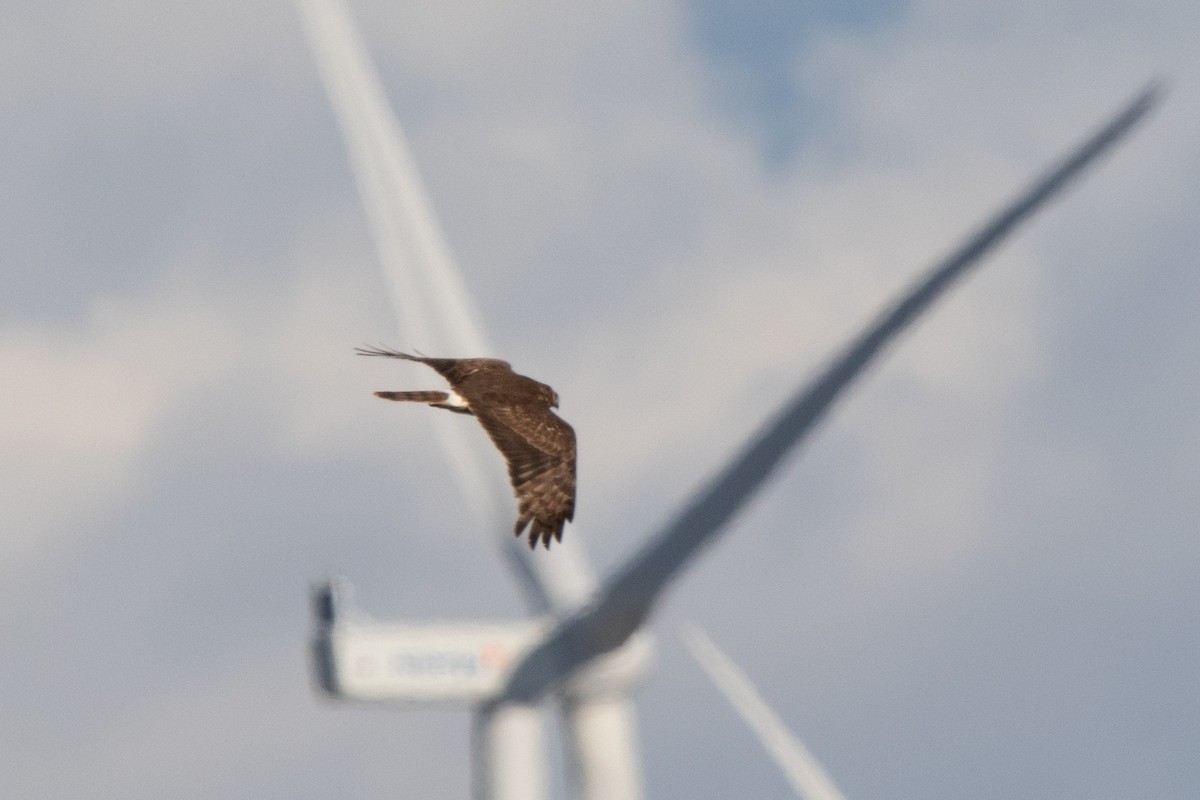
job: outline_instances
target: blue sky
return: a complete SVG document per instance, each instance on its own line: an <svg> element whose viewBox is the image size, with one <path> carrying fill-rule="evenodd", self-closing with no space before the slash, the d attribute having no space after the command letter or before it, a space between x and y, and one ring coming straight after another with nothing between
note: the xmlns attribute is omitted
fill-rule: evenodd
<svg viewBox="0 0 1200 800"><path fill-rule="evenodd" d="M655 621L659 663L638 697L649 796L787 796L786 784L674 637L681 621L699 621L823 761L849 798L1194 798L1200 791L1198 528L1200 232L1200 13L1192 3L758 3L493 4L467 0L425 5L353 2L449 239L499 350L520 370L554 385L581 440L579 531L601 572L620 562L837 346L913 275L1156 74L1172 84L1166 103L1138 135L999 253L875 369L722 541L674 588ZM0 37L0 227L0 642L0 744L8 793L20 797L273 798L467 795L467 713L340 708L314 697L306 663L308 583L331 572L349 575L372 612L403 618L518 616L522 606L494 545L445 494L454 483L418 415L401 415L369 394L407 376L353 358L352 347L396 334L346 158L295 11L286 1L163 6L158 3L8 4Z"/></svg>

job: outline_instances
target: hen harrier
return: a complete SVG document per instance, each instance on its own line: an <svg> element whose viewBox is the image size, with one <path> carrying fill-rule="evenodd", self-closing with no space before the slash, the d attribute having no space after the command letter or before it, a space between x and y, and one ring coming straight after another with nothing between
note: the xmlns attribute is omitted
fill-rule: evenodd
<svg viewBox="0 0 1200 800"><path fill-rule="evenodd" d="M549 386L514 372L507 361L485 358L426 358L380 348L356 348L358 354L402 359L422 363L434 369L450 383L451 391L377 391L374 395L387 400L418 402L460 413L474 414L507 462L510 478L518 504L518 516L513 532L519 537L528 525L531 549L540 541L549 549L551 536L560 542L565 522L573 519L576 485L576 442L573 428L550 409L558 407L558 394Z"/></svg>

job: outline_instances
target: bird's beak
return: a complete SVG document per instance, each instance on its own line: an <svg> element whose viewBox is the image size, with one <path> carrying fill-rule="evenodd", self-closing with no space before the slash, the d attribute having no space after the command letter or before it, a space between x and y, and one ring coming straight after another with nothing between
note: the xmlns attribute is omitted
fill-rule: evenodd
<svg viewBox="0 0 1200 800"><path fill-rule="evenodd" d="M559 399L557 393L554 393L553 400L551 406L553 408L559 408Z"/></svg>

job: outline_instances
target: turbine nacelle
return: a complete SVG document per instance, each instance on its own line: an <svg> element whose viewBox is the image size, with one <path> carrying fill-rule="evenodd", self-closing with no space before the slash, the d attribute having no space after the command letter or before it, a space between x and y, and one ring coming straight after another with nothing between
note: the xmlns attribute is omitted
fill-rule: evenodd
<svg viewBox="0 0 1200 800"><path fill-rule="evenodd" d="M485 704L500 699L516 665L552 631L556 621L550 617L511 621L398 622L378 620L358 609L352 602L352 588L344 580L329 580L313 588L313 655L316 681L324 693L333 698L351 702L393 702L403 704ZM625 696L644 676L651 660L651 640L646 633L633 639L632 645L589 664L560 689L563 695L572 700Z"/></svg>

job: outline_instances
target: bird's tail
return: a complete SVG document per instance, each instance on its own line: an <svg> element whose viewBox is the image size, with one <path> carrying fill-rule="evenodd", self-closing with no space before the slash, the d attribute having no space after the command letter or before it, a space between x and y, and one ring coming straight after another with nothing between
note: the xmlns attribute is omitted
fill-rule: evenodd
<svg viewBox="0 0 1200 800"><path fill-rule="evenodd" d="M389 400L427 403L431 404L440 403L446 403L449 399L449 393L444 391L375 391L375 396Z"/></svg>

